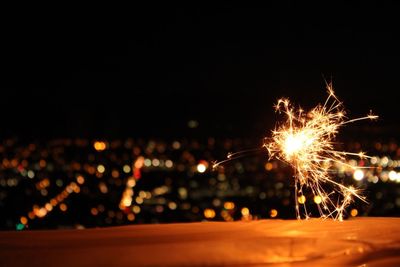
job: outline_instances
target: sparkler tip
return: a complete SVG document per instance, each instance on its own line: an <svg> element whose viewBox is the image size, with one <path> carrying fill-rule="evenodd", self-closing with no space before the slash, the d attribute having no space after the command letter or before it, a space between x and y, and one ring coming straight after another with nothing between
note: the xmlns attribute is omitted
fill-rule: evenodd
<svg viewBox="0 0 400 267"><path fill-rule="evenodd" d="M367 118L371 120L375 120L379 118L379 116L373 113L371 109L369 113L367 116Z"/></svg>

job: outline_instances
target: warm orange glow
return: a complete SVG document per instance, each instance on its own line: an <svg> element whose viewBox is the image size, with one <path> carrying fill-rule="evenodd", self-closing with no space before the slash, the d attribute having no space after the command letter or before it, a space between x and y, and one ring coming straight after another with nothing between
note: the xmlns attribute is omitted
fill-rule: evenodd
<svg viewBox="0 0 400 267"><path fill-rule="evenodd" d="M268 161L265 165L265 169L268 171L271 171L273 168L273 164L269 162Z"/></svg>
<svg viewBox="0 0 400 267"><path fill-rule="evenodd" d="M224 203L224 208L228 210L231 210L235 208L235 204L232 202L229 201Z"/></svg>
<svg viewBox="0 0 400 267"><path fill-rule="evenodd" d="M270 212L270 217L273 218L277 217L278 213L279 212L275 209L271 209Z"/></svg>
<svg viewBox="0 0 400 267"><path fill-rule="evenodd" d="M30 219L34 219L35 217L35 213L32 211L28 213L29 220Z"/></svg>
<svg viewBox="0 0 400 267"><path fill-rule="evenodd" d="M250 212L248 208L247 207L243 207L241 210L242 217L243 216L249 216Z"/></svg>
<svg viewBox="0 0 400 267"><path fill-rule="evenodd" d="M98 215L98 209L96 208L91 208L91 214L94 216Z"/></svg>
<svg viewBox="0 0 400 267"><path fill-rule="evenodd" d="M208 219L210 219L214 218L216 214L214 210L209 208L208 208L204 210L204 217Z"/></svg>
<svg viewBox="0 0 400 267"><path fill-rule="evenodd" d="M117 170L112 170L111 175L113 178L118 178L119 176L119 171Z"/></svg>
<svg viewBox="0 0 400 267"><path fill-rule="evenodd" d="M80 186L75 182L71 182L66 186L64 190L59 193L58 195L53 198L47 203L42 207L37 206L39 205L34 205L32 211L28 213L29 220L30 219L34 219L35 217L42 218L44 217L56 207L59 203L64 201L72 192L79 193L80 191ZM66 211L67 209L67 205L63 203L61 203L59 207L61 211ZM46 178L39 183L43 183L43 182L47 183L50 179ZM77 182L79 183L79 175L77 178Z"/></svg>
<svg viewBox="0 0 400 267"><path fill-rule="evenodd" d="M137 169L141 169L143 167L144 163L144 157L141 156L137 158L134 164L134 167Z"/></svg>
<svg viewBox="0 0 400 267"><path fill-rule="evenodd" d="M139 197L136 197L135 202L138 204L143 204L144 200L143 202L143 198Z"/></svg>
<svg viewBox="0 0 400 267"><path fill-rule="evenodd" d="M65 212L65 210L66 212L68 208L66 204L62 203L61 203L59 207L61 211Z"/></svg>
<svg viewBox="0 0 400 267"><path fill-rule="evenodd" d="M358 214L358 210L356 209L352 209L350 214L351 214L352 217L356 217Z"/></svg>
<svg viewBox="0 0 400 267"><path fill-rule="evenodd" d="M130 187L134 187L136 184L136 182L134 178L132 177L130 177L127 182L127 186Z"/></svg>
<svg viewBox="0 0 400 267"><path fill-rule="evenodd" d="M46 216L47 214L47 210L44 208L39 208L41 209L36 209L36 216L40 218L42 218Z"/></svg>
<svg viewBox="0 0 400 267"><path fill-rule="evenodd" d="M48 178L44 178L44 179L40 181L37 184L36 182L36 186L37 190L41 190L44 189L50 185L50 180Z"/></svg>
<svg viewBox="0 0 400 267"><path fill-rule="evenodd" d="M48 211L52 211L53 207L50 203L46 203L45 205L45 209Z"/></svg>
<svg viewBox="0 0 400 267"><path fill-rule="evenodd" d="M100 182L98 186L99 186L99 188L100 192L104 194L108 193L108 188L106 184L107 183L101 182Z"/></svg>
<svg viewBox="0 0 400 267"><path fill-rule="evenodd" d="M39 165L41 169L42 168L46 167L46 161L42 159L39 161Z"/></svg>
<svg viewBox="0 0 400 267"><path fill-rule="evenodd" d="M79 184L83 184L85 181L84 177L80 175L76 178L76 179Z"/></svg>
<svg viewBox="0 0 400 267"><path fill-rule="evenodd" d="M135 206L132 207L132 211L136 214L140 213L141 209L140 207L135 205Z"/></svg>
<svg viewBox="0 0 400 267"><path fill-rule="evenodd" d="M53 206L56 206L58 204L57 200L53 198L53 199L50 200L50 204Z"/></svg>
<svg viewBox="0 0 400 267"><path fill-rule="evenodd" d="M22 216L20 219L20 222L25 225L27 224L28 220L26 217Z"/></svg>
<svg viewBox="0 0 400 267"><path fill-rule="evenodd" d="M96 151L103 151L105 150L107 146L105 142L101 141L97 141L95 142L94 142L93 146Z"/></svg>
<svg viewBox="0 0 400 267"><path fill-rule="evenodd" d="M130 221L134 221L135 217L135 215L131 213L127 215L127 219Z"/></svg>

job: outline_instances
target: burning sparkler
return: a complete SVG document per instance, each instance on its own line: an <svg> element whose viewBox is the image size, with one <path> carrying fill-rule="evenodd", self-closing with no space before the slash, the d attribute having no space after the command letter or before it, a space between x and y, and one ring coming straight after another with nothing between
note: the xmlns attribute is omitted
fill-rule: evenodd
<svg viewBox="0 0 400 267"><path fill-rule="evenodd" d="M294 109L288 99L280 99L275 107L276 111L285 115L287 119L272 132L272 137L265 139L263 146L268 150L270 159L275 158L288 164L294 169L296 214L298 220L302 217L299 202L302 206L305 218L309 218L305 202L298 199L304 200L303 189L309 189L314 196L318 196L321 200L317 207L322 218L330 217L342 221L345 208L352 203L355 197L365 202L365 198L360 194L359 190L351 186L348 187L337 181L330 175L332 165L336 163L353 169L360 168L345 164L345 158L348 154L362 158L370 158L362 152L354 153L334 150L334 140L340 127L355 121L379 118L373 115L347 120L345 114L342 102L335 96L331 82L327 84L328 96L323 106L319 105L307 112L301 109ZM243 155L240 151L239 153L228 155L228 159L215 164L214 167Z"/></svg>

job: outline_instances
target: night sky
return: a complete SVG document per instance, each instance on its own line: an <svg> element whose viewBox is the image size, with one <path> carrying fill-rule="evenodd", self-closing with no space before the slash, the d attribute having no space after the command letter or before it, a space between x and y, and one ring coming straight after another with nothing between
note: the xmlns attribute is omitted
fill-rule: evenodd
<svg viewBox="0 0 400 267"><path fill-rule="evenodd" d="M399 38L399 8L393 4L366 4L362 2L351 5L336 6L308 5L285 1L282 5L259 8L229 7L179 8L163 6L109 9L75 12L58 9L53 12L13 12L3 19L1 71L1 106L2 122L0 129L2 136L38 137L112 137L135 136L139 137L210 136L263 136L274 124L276 119L272 106L279 97L286 96L307 109L325 99L324 78L333 80L337 94L344 102L351 116L365 115L371 109L382 117L373 127L397 129L398 121L400 45ZM192 119L199 120L199 129L187 129L187 122Z"/></svg>

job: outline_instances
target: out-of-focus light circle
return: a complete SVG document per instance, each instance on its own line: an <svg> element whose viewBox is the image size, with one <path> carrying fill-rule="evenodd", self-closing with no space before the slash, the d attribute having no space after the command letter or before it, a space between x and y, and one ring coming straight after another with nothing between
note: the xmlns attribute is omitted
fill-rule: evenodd
<svg viewBox="0 0 400 267"><path fill-rule="evenodd" d="M242 217L243 216L248 216L250 213L249 209L247 207L243 207L241 210Z"/></svg>
<svg viewBox="0 0 400 267"><path fill-rule="evenodd" d="M176 141L175 140L172 144L173 149L177 150L181 148L181 146L180 142Z"/></svg>
<svg viewBox="0 0 400 267"><path fill-rule="evenodd" d="M273 164L269 162L268 161L265 165L265 169L268 171L271 171L273 168Z"/></svg>
<svg viewBox="0 0 400 267"><path fill-rule="evenodd" d="M135 200L137 204L142 204L143 202L143 198L139 197L135 197L137 198Z"/></svg>
<svg viewBox="0 0 400 267"><path fill-rule="evenodd" d="M45 205L45 209L48 211L52 211L53 207L50 203L46 203Z"/></svg>
<svg viewBox="0 0 400 267"><path fill-rule="evenodd" d="M378 162L378 158L376 157L372 157L370 160L371 164L377 164Z"/></svg>
<svg viewBox="0 0 400 267"><path fill-rule="evenodd" d="M321 196L317 195L315 196L314 197L314 201L316 204L320 204L322 201L322 200Z"/></svg>
<svg viewBox="0 0 400 267"><path fill-rule="evenodd" d="M165 162L165 166L168 168L172 168L173 164L174 163L170 160L166 160Z"/></svg>
<svg viewBox="0 0 400 267"><path fill-rule="evenodd" d="M208 219L210 219L214 218L216 214L214 210L209 208L208 208L204 210L204 217Z"/></svg>
<svg viewBox="0 0 400 267"><path fill-rule="evenodd" d="M271 209L270 212L270 217L273 218L277 217L278 213L279 212L275 209Z"/></svg>
<svg viewBox="0 0 400 267"><path fill-rule="evenodd" d="M303 195L302 195L298 197L298 201L300 204L304 204L306 201L306 197Z"/></svg>
<svg viewBox="0 0 400 267"><path fill-rule="evenodd" d="M152 163L153 162L149 159L145 159L144 161L144 165L147 167L150 167Z"/></svg>
<svg viewBox="0 0 400 267"><path fill-rule="evenodd" d="M67 211L67 207L68 208L66 204L62 203L61 203L59 207L62 212L63 210L63 212Z"/></svg>
<svg viewBox="0 0 400 267"><path fill-rule="evenodd" d="M177 208L177 204L174 202L170 202L169 201L168 206L171 210L175 210Z"/></svg>
<svg viewBox="0 0 400 267"><path fill-rule="evenodd" d="M91 214L94 216L98 215L98 209L96 208L91 208Z"/></svg>
<svg viewBox="0 0 400 267"><path fill-rule="evenodd" d="M199 163L197 166L197 170L199 173L203 173L205 172L207 167L206 166L204 163Z"/></svg>
<svg viewBox="0 0 400 267"><path fill-rule="evenodd" d="M361 181L364 177L364 172L362 170L358 169L353 173L353 178L358 181Z"/></svg>
<svg viewBox="0 0 400 267"><path fill-rule="evenodd" d="M126 165L123 166L123 169L124 173L130 173L131 171L131 167L130 166L126 164Z"/></svg>
<svg viewBox="0 0 400 267"><path fill-rule="evenodd" d="M20 219L20 222L25 225L27 224L28 220L26 217L22 216Z"/></svg>
<svg viewBox="0 0 400 267"><path fill-rule="evenodd" d="M31 170L30 169L27 173L27 176L32 179L35 177L35 173Z"/></svg>
<svg viewBox="0 0 400 267"><path fill-rule="evenodd" d="M99 141L95 141L97 142L94 142L93 146L96 151L101 151L105 150L107 146L105 142Z"/></svg>
<svg viewBox="0 0 400 267"><path fill-rule="evenodd" d="M154 159L152 160L152 164L154 167L158 167L160 164L160 163L159 159Z"/></svg>
<svg viewBox="0 0 400 267"><path fill-rule="evenodd" d="M141 169L142 168L144 164L144 160L145 160L143 156L141 156L137 158L134 164L134 168L139 169Z"/></svg>
<svg viewBox="0 0 400 267"><path fill-rule="evenodd" d="M136 184L136 180L135 182L134 178L130 178L127 183L127 186L130 187L134 187Z"/></svg>
<svg viewBox="0 0 400 267"><path fill-rule="evenodd" d="M97 171L100 173L104 173L105 172L105 168L104 165L101 164L97 166Z"/></svg>
<svg viewBox="0 0 400 267"><path fill-rule="evenodd" d="M79 175L76 179L79 184L83 184L85 180L83 176Z"/></svg>
<svg viewBox="0 0 400 267"><path fill-rule="evenodd" d="M135 215L131 213L127 215L127 219L130 221L133 221L135 219Z"/></svg>
<svg viewBox="0 0 400 267"><path fill-rule="evenodd" d="M138 206L136 205L132 207L132 211L136 214L137 214L141 212L141 208Z"/></svg>
<svg viewBox="0 0 400 267"><path fill-rule="evenodd" d="M396 172L392 170L392 171L389 172L388 177L389 175L389 180L393 181L397 180L398 175L397 174Z"/></svg>
<svg viewBox="0 0 400 267"><path fill-rule="evenodd" d="M354 217L358 215L358 210L356 209L352 209L350 213L352 217Z"/></svg>
<svg viewBox="0 0 400 267"><path fill-rule="evenodd" d="M386 167L389 162L389 158L385 156L385 157L382 158L380 164L381 162L381 166L383 167Z"/></svg>
<svg viewBox="0 0 400 267"><path fill-rule="evenodd" d="M224 205L224 209L229 210L231 210L235 208L235 204L233 202L227 201L229 202L225 202Z"/></svg>

